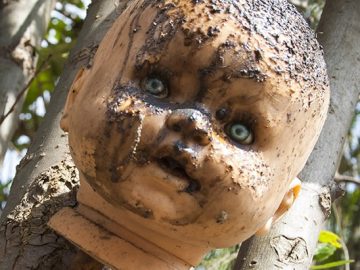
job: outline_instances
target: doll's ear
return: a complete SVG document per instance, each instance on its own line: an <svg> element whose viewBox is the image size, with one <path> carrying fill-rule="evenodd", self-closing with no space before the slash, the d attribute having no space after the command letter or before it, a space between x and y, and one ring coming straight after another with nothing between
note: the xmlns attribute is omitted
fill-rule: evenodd
<svg viewBox="0 0 360 270"><path fill-rule="evenodd" d="M255 234L259 236L267 234L271 228L272 224L285 214L287 210L291 207L298 196L300 192L301 188L301 181L297 178L295 178L291 183L288 190L275 213L266 223L263 227L259 229Z"/></svg>
<svg viewBox="0 0 360 270"><path fill-rule="evenodd" d="M60 126L63 130L67 132L68 131L69 123L69 116L71 112L72 106L75 100L77 95L82 88L84 82L85 74L87 71L83 68L81 68L78 72L69 90L62 117L60 121Z"/></svg>

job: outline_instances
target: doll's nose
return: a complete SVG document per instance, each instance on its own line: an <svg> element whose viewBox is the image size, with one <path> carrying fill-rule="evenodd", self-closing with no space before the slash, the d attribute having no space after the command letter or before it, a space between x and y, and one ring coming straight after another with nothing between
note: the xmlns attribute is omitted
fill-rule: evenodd
<svg viewBox="0 0 360 270"><path fill-rule="evenodd" d="M204 114L197 110L193 109L178 109L171 112L166 121L166 124L168 128L176 132L182 133L182 135L186 138L192 139L197 143L204 146L209 144L211 142L211 138L210 134L211 128L208 119Z"/></svg>

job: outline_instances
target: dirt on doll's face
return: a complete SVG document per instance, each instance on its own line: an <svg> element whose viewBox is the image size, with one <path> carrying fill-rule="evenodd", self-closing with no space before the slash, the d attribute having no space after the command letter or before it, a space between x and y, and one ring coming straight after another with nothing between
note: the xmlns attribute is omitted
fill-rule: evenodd
<svg viewBox="0 0 360 270"><path fill-rule="evenodd" d="M251 36L232 20L225 21L223 16L214 17L218 20L216 27L205 21L198 25L195 32L170 8L161 13L158 6L134 4L133 11L130 7L117 21L100 46L94 61L94 66L88 71L69 113L69 138L73 159L84 178L109 202L119 207L123 207L144 218L144 222L150 226L176 231L178 238L187 237L197 241L207 240L211 246L226 246L243 240L251 235L273 215L288 188L290 182L302 168L319 132L326 110L326 96L319 98L320 94L313 92L314 100L312 104L308 103L308 93L304 94L301 84L274 70L274 66L284 67L284 63L268 60L278 51L268 46L259 46L263 41L260 36Z"/></svg>

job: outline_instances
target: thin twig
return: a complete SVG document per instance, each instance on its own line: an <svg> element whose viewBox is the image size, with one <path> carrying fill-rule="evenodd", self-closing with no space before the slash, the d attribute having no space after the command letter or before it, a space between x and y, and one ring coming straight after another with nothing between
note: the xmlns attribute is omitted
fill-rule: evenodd
<svg viewBox="0 0 360 270"><path fill-rule="evenodd" d="M353 183L360 186L360 179L355 178L355 177L344 175L343 175L336 173L335 177L334 178L335 181L338 182L344 182Z"/></svg>
<svg viewBox="0 0 360 270"><path fill-rule="evenodd" d="M341 221L341 215L338 210L336 203L335 202L332 206L333 211L335 218L336 223L338 227L340 238L340 243L341 243L344 255L344 260L348 261L350 260L349 251L345 242L344 238L343 227ZM345 270L350 270L350 265L348 262L345 266Z"/></svg>
<svg viewBox="0 0 360 270"><path fill-rule="evenodd" d="M51 57L51 55L47 55L49 56L42 62L34 73L33 75L27 83L23 88L18 94L13 105L11 107L8 112L0 117L0 127L5 120L15 109L16 105L29 87L33 81L41 71L43 71L44 66L48 63Z"/></svg>

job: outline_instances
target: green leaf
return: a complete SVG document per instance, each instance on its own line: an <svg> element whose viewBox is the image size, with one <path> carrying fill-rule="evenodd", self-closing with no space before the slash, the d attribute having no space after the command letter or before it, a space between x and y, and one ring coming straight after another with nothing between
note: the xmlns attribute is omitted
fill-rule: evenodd
<svg viewBox="0 0 360 270"><path fill-rule="evenodd" d="M319 265L311 266L311 269L315 270L322 269L327 269L336 267L344 265L351 263L355 262L353 261L355 260L340 260L342 261L338 261L325 264Z"/></svg>
<svg viewBox="0 0 360 270"><path fill-rule="evenodd" d="M340 237L334 233L329 231L323 230L322 232L321 230L318 241L321 243L327 243L332 245L337 248L342 248L342 246L340 242Z"/></svg>
<svg viewBox="0 0 360 270"><path fill-rule="evenodd" d="M325 260L334 254L337 248L334 246L328 243L318 243L318 244L315 251L314 258L315 261L320 262Z"/></svg>
<svg viewBox="0 0 360 270"><path fill-rule="evenodd" d="M239 247L238 245L235 246L230 248L222 249L217 249L213 250L206 255L202 261L195 269L198 270L230 270L234 268L235 263Z"/></svg>
<svg viewBox="0 0 360 270"><path fill-rule="evenodd" d="M0 202L4 202L6 200L8 192L5 190L8 189L11 184L11 181L7 181L6 183L0 183Z"/></svg>

